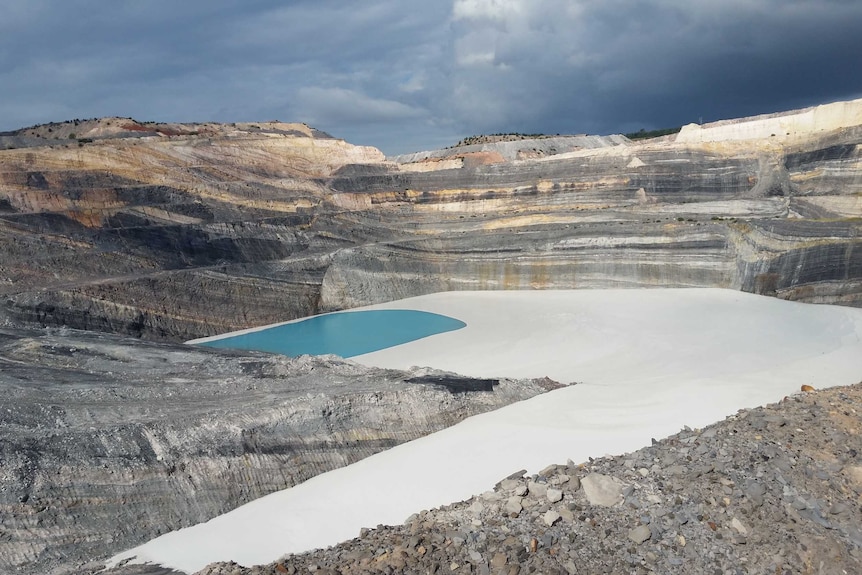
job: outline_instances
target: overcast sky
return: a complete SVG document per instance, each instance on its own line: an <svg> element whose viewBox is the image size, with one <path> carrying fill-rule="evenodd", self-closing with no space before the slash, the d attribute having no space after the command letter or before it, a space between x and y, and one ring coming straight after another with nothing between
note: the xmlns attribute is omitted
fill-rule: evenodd
<svg viewBox="0 0 862 575"><path fill-rule="evenodd" d="M302 121L353 143L375 145L390 154L448 146L467 135L502 132L549 133L618 133L778 111L862 96L862 0L113 0L0 0L0 131L46 122L111 115L158 121Z"/></svg>

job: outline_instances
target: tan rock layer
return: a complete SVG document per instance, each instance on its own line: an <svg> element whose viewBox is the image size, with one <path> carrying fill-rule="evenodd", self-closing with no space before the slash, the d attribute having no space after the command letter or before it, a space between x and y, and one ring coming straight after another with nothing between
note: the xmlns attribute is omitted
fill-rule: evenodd
<svg viewBox="0 0 862 575"><path fill-rule="evenodd" d="M571 140L542 139L542 156L514 160L529 141L486 144L476 150L457 148L388 162L379 152L323 136L309 128L276 123L237 125L138 125L150 131L119 130L116 118L89 126L99 138L89 143L59 142L0 152L0 288L7 323L71 326L177 340L444 289L527 289L688 286L729 287L806 301L862 304L862 213L857 199L862 193L862 128L855 126L809 131L791 140L732 139L719 142L630 141L578 136ZM494 162L466 161L477 154Z"/></svg>

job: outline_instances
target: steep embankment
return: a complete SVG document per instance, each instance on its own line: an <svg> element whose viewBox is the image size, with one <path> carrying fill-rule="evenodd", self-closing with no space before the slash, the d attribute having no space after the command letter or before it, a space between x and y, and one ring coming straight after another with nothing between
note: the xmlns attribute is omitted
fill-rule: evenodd
<svg viewBox="0 0 862 575"><path fill-rule="evenodd" d="M0 417L0 573L80 573L83 564L101 559L175 529L202 522L259 497L451 425L467 417L539 394L555 384L548 381L445 379L435 385L418 373L367 368L331 357L291 359L264 354L232 352L132 340L75 331L27 332L0 329L0 393L4 399Z"/></svg>
<svg viewBox="0 0 862 575"><path fill-rule="evenodd" d="M576 136L471 145L386 160L377 150L353 146L296 124L182 125L141 124L119 119L52 125L52 135L77 130L87 140L49 139L46 126L15 134L31 147L0 151L0 290L8 323L63 325L177 341L332 310L450 289L518 289L668 286L726 287L805 301L859 305L862 300L862 195L862 100L774 116L690 127L675 136L635 143L619 137Z"/></svg>

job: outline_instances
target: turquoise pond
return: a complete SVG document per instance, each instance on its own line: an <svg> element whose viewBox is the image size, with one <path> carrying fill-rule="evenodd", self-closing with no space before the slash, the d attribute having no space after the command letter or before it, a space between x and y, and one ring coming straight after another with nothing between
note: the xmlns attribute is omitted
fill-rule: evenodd
<svg viewBox="0 0 862 575"><path fill-rule="evenodd" d="M463 321L443 315L413 310L369 310L367 311L341 312L317 316L252 332L196 343L202 346L262 351L292 356L334 354L347 358L384 349L433 335L461 329L467 325Z"/></svg>

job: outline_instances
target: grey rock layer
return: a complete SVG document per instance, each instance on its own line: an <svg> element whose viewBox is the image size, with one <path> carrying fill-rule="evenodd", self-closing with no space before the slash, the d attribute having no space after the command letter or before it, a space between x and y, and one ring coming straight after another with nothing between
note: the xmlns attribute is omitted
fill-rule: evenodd
<svg viewBox="0 0 862 575"><path fill-rule="evenodd" d="M160 534L209 519L256 498L448 426L469 416L544 392L551 382L495 380L490 391L459 392L452 389L471 389L468 378L460 378L458 388L414 382L421 373L374 369L330 357L289 359L279 356L150 343L70 330L27 332L0 329L0 496L0 573L79 573L86 564L144 542Z"/></svg>

